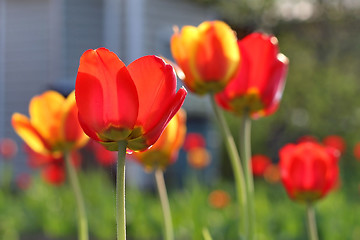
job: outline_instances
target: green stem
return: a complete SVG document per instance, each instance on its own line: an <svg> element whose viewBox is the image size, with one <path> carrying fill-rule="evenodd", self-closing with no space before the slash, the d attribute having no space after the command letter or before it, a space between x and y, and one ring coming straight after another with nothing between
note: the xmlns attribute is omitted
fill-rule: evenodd
<svg viewBox="0 0 360 240"><path fill-rule="evenodd" d="M308 228L309 240L318 240L317 226L316 221L314 208L312 204L310 203L308 203L307 208L307 224Z"/></svg>
<svg viewBox="0 0 360 240"><path fill-rule="evenodd" d="M117 240L126 240L126 224L125 201L125 163L127 143L126 141L119 141L118 144L118 160L117 164L116 187L116 211L117 233Z"/></svg>
<svg viewBox="0 0 360 240"><path fill-rule="evenodd" d="M88 222L86 214L85 206L83 197L79 182L76 171L71 161L71 156L69 152L65 152L65 159L70 182L71 185L74 192L77 205L78 213L78 239L81 240L87 240L89 239L88 226Z"/></svg>
<svg viewBox="0 0 360 240"><path fill-rule="evenodd" d="M163 171L162 170L158 168L155 172L155 177L159 195L162 208L163 212L164 222L164 239L167 240L173 240L174 238L173 228L172 221L171 213L169 203L166 187L164 179Z"/></svg>
<svg viewBox="0 0 360 240"><path fill-rule="evenodd" d="M242 228L245 232L245 236L248 236L248 205L247 200L246 185L243 171L239 155L233 138L230 132L230 130L224 117L222 113L218 107L216 103L213 94L210 99L213 107L214 111L225 145L228 152L234 175L236 188L237 196L238 203L240 207L240 211L242 214L242 218L241 220L243 224Z"/></svg>
<svg viewBox="0 0 360 240"><path fill-rule="evenodd" d="M203 228L203 230L202 231L204 240L212 240L212 238L208 229L207 228Z"/></svg>
<svg viewBox="0 0 360 240"><path fill-rule="evenodd" d="M240 147L241 159L243 160L245 173L246 187L247 194L248 210L248 218L249 236L249 240L255 239L255 222L254 199L254 187L252 170L251 161L251 119L248 113L243 114L243 118L240 135Z"/></svg>

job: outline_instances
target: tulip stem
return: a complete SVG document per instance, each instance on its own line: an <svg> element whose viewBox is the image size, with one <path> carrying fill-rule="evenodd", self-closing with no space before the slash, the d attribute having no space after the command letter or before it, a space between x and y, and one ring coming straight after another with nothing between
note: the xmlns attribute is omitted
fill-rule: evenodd
<svg viewBox="0 0 360 240"><path fill-rule="evenodd" d="M83 197L78 178L76 171L73 164L71 160L71 155L69 152L65 152L65 158L67 170L69 177L70 183L74 192L77 205L78 213L78 239L81 240L87 240L89 239L88 226L88 221L87 219L85 206Z"/></svg>
<svg viewBox="0 0 360 240"><path fill-rule="evenodd" d="M117 240L126 240L126 223L125 200L125 161L126 155L127 141L119 141L118 144L118 159L117 164L116 187L116 211L117 233Z"/></svg>
<svg viewBox="0 0 360 240"><path fill-rule="evenodd" d="M230 132L230 130L224 116L221 111L218 107L215 101L214 94L210 98L214 111L225 145L228 152L233 171L234 176L238 202L242 216L241 220L243 224L242 228L245 232L245 236L248 236L248 208L246 188L245 178L237 148L236 147L235 142Z"/></svg>
<svg viewBox="0 0 360 240"><path fill-rule="evenodd" d="M167 240L174 240L174 237L172 220L168 197L165 183L164 178L163 170L159 168L157 168L155 172L155 177L158 191L162 208L163 212L164 222L164 239Z"/></svg>
<svg viewBox="0 0 360 240"><path fill-rule="evenodd" d="M312 203L308 203L307 206L307 222L308 230L309 240L318 240L317 226L316 221L315 215L315 211L313 206Z"/></svg>
<svg viewBox="0 0 360 240"><path fill-rule="evenodd" d="M202 232L204 240L212 240L211 234L210 233L208 229L207 228L203 228Z"/></svg>
<svg viewBox="0 0 360 240"><path fill-rule="evenodd" d="M251 161L251 119L248 113L244 113L243 118L240 135L240 143L239 150L240 148L241 159L243 160L246 184L247 197L248 209L248 220L249 236L249 240L255 239L255 222L254 199L254 187L252 170Z"/></svg>

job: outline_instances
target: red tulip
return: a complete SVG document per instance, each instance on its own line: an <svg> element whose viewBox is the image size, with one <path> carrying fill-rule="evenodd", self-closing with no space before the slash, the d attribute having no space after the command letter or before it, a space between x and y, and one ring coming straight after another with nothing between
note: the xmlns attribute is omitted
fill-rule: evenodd
<svg viewBox="0 0 360 240"><path fill-rule="evenodd" d="M242 60L238 71L235 77L230 81L225 90L216 95L216 99L219 105L225 109L241 116L245 112L249 112L253 118L269 115L276 111L280 102L285 84L288 65L288 58L282 54L278 53L278 42L276 37L267 35L262 33L253 33L238 42L240 53Z"/></svg>
<svg viewBox="0 0 360 240"><path fill-rule="evenodd" d="M253 155L251 159L252 169L253 175L256 176L263 176L267 168L267 167L271 165L271 160L267 156L260 154L256 154L258 155Z"/></svg>
<svg viewBox="0 0 360 240"><path fill-rule="evenodd" d="M176 93L176 77L172 66L164 62L161 58L154 56L141 57L127 66L112 52L104 48L93 50L88 50L81 57L75 86L76 100L79 111L79 121L85 133L93 139L100 142L110 150L117 150L117 142L124 140L128 142L128 148L135 150L144 150L155 143L168 123L180 108L187 93L183 87Z"/></svg>
<svg viewBox="0 0 360 240"><path fill-rule="evenodd" d="M5 160L9 160L13 158L16 154L18 150L18 149L17 145L15 141L9 138L5 138L0 140L0 156L2 156Z"/></svg>
<svg viewBox="0 0 360 240"><path fill-rule="evenodd" d="M310 202L322 198L332 189L333 189L338 181L339 170L337 157L333 155L333 151L319 144L311 142L303 142L305 143L293 144L289 144L283 147L280 151L280 167L282 182L287 191L288 195L295 200Z"/></svg>
<svg viewBox="0 0 360 240"><path fill-rule="evenodd" d="M17 186L20 190L24 190L24 191L28 189L31 185L31 176L27 173L22 173L17 176L15 181Z"/></svg>
<svg viewBox="0 0 360 240"><path fill-rule="evenodd" d="M343 154L344 153L346 148L346 144L344 140L341 136L333 135L332 135L325 137L323 140L323 144L326 146L336 149L341 154Z"/></svg>
<svg viewBox="0 0 360 240"><path fill-rule="evenodd" d="M183 148L185 151L189 151L195 148L203 148L206 146L206 142L204 137L201 134L197 133L188 133L186 136Z"/></svg>
<svg viewBox="0 0 360 240"><path fill-rule="evenodd" d="M116 152L111 151L107 150L104 146L95 141L90 141L88 145L93 152L96 160L99 163L104 166L110 166L116 163L117 159L117 155Z"/></svg>

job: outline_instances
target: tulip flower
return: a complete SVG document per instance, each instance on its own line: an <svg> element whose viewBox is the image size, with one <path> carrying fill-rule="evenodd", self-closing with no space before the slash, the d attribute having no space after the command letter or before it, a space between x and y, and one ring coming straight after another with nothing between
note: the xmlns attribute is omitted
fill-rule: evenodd
<svg viewBox="0 0 360 240"><path fill-rule="evenodd" d="M357 160L360 160L360 142L357 142L354 147L353 152L354 155Z"/></svg>
<svg viewBox="0 0 360 240"><path fill-rule="evenodd" d="M245 180L239 155L236 148L235 144L223 115L219 110L215 103L214 94L220 91L222 91L236 73L241 59L236 36L234 32L226 23L219 21L205 21L197 27L191 26L184 26L181 30L174 28L175 33L173 35L170 42L172 55L174 59L182 71L177 71L179 77L183 76L184 83L190 91L200 95L209 94L211 98L211 102L227 149L229 153L230 159L234 174L237 192L238 203L240 206L243 219L246 219L248 209L247 204L245 186ZM248 220L243 220L243 225L240 231L247 231L245 224Z"/></svg>
<svg viewBox="0 0 360 240"><path fill-rule="evenodd" d="M167 125L183 104L187 92L183 87L176 93L176 77L173 67L157 56L145 56L138 59L126 66L114 53L104 48L87 50L81 57L75 86L76 100L79 111L79 121L85 133L91 138L99 142L109 150L118 151L117 178L116 186L117 198L116 202L117 208L117 238L126 240L125 193L125 157L127 148L134 151L142 151L147 149L156 142Z"/></svg>
<svg viewBox="0 0 360 240"><path fill-rule="evenodd" d="M329 191L333 189L338 180L339 171L337 155L336 157L333 151L319 144L311 142L304 142L296 145L292 144L288 144L281 149L279 154L280 158L280 166L281 176L283 184L286 189L288 194L292 199L300 201L311 202L324 197Z"/></svg>
<svg viewBox="0 0 360 240"><path fill-rule="evenodd" d="M180 33L177 27L171 39L171 51L175 60L185 75L184 82L188 89L193 92L199 94L213 93L221 91L227 84L236 72L240 61L240 56L236 42L237 40L236 36L232 29L225 23L221 21L205 21L197 27L191 26L184 26Z"/></svg>
<svg viewBox="0 0 360 240"><path fill-rule="evenodd" d="M36 152L43 154L53 154L59 156L65 151L70 151L84 146L88 140L87 136L83 132L78 121L77 110L74 91L65 99L60 93L53 91L47 91L42 94L34 97L30 102L29 108L30 118L18 113L14 113L12 117L12 124L17 134L24 140L26 144Z"/></svg>
<svg viewBox="0 0 360 240"><path fill-rule="evenodd" d="M30 102L29 109L30 118L18 113L13 114L12 119L12 124L16 132L34 152L54 158L65 158L70 182L73 188L78 207L78 217L79 239L84 240L88 240L88 233L87 220L83 198L75 170L71 162L70 152L85 145L89 138L83 132L80 126L78 118L78 111L75 99L75 95L74 91L65 99L62 95L54 91L48 91L38 96L33 97ZM44 178L55 183L63 181L63 174L60 173L58 166L47 168L44 173ZM65 165L63 159L61 164Z"/></svg>
<svg viewBox="0 0 360 240"><path fill-rule="evenodd" d="M204 136L198 133L188 133L186 136L185 141L183 147L183 149L187 152L191 151L192 149L199 148L203 148L206 146L206 142Z"/></svg>
<svg viewBox="0 0 360 240"><path fill-rule="evenodd" d="M257 154L252 156L251 161L252 167L252 171L254 176L263 176L267 168L267 167L271 165L271 159L266 156L261 154Z"/></svg>
<svg viewBox="0 0 360 240"><path fill-rule="evenodd" d="M281 181L280 170L278 165L276 164L270 164L266 169L263 175L265 180L270 183L273 184L277 183Z"/></svg>
<svg viewBox="0 0 360 240"><path fill-rule="evenodd" d="M187 159L188 163L192 168L197 169L202 169L208 166L211 162L211 155L207 149L203 147L196 147L198 148L194 148L187 152Z"/></svg>
<svg viewBox="0 0 360 240"><path fill-rule="evenodd" d="M304 142L296 145L294 144L288 144L281 149L279 154L280 158L280 169L282 182L290 198L296 201L305 202L307 205L307 221L309 237L310 240L318 240L318 236L316 224L315 213L313 206L313 202L325 196L330 190L334 189L338 180L339 171L338 162L338 157L333 149L324 146L314 142Z"/></svg>
<svg viewBox="0 0 360 240"><path fill-rule="evenodd" d="M334 135L329 135L323 139L323 144L326 146L333 148L338 151L339 151L340 154L343 154L345 152L346 146L345 140L340 136Z"/></svg>
<svg viewBox="0 0 360 240"><path fill-rule="evenodd" d="M0 157L1 155L4 159L5 160L11 160L17 154L18 148L16 143L13 139L9 138L5 138L0 140Z"/></svg>
<svg viewBox="0 0 360 240"><path fill-rule="evenodd" d="M26 191L31 185L31 176L27 173L22 173L20 174L16 177L15 182L17 186L20 190Z"/></svg>
<svg viewBox="0 0 360 240"><path fill-rule="evenodd" d="M286 56L278 52L278 41L276 37L267 35L262 33L253 33L238 42L239 50L242 57L241 63L236 75L230 82L223 91L216 95L216 99L218 104L225 109L238 115L242 115L247 112L254 118L270 115L276 111L280 102L285 84L288 65L288 60Z"/></svg>
<svg viewBox="0 0 360 240"><path fill-rule="evenodd" d="M168 165L173 164L176 160L178 156L179 151L184 142L186 131L186 115L185 111L180 109L176 115L172 119L169 123L160 137L154 145L149 149L145 151L141 152L135 152L132 154L135 160L143 165L146 169L151 170L155 168L165 169Z"/></svg>
<svg viewBox="0 0 360 240"><path fill-rule="evenodd" d="M222 190L214 190L209 194L208 201L211 206L217 209L222 209L229 205L230 203L230 196L226 191Z"/></svg>
<svg viewBox="0 0 360 240"><path fill-rule="evenodd" d="M75 88L76 99L79 110L79 119L84 132L91 138L99 142L111 150L117 150L118 141L127 141L127 147L132 150L144 150L155 143L168 123L180 108L187 93L183 87L176 93L176 78L172 66L164 62L161 58L154 56L141 57L127 66L112 52L104 48L93 50L88 50L81 56Z"/></svg>

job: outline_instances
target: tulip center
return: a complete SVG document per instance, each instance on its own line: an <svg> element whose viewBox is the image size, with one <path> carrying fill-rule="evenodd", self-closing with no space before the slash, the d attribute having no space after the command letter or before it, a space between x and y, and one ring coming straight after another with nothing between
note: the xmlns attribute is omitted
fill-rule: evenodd
<svg viewBox="0 0 360 240"><path fill-rule="evenodd" d="M320 198L321 196L321 192L319 191L295 191L293 194L293 198L301 202L311 202Z"/></svg>
<svg viewBox="0 0 360 240"><path fill-rule="evenodd" d="M254 89L250 89L243 95L235 98L230 102L231 106L237 114L242 115L246 112L248 112L252 114L256 113L264 109L264 106L261 100L258 90Z"/></svg>
<svg viewBox="0 0 360 240"><path fill-rule="evenodd" d="M131 129L126 128L122 127L118 127L110 125L106 130L98 134L100 139L104 141L112 141L116 142L124 140L130 135L131 131Z"/></svg>

